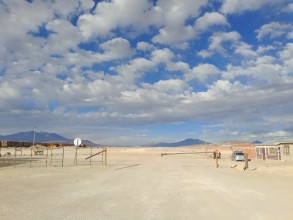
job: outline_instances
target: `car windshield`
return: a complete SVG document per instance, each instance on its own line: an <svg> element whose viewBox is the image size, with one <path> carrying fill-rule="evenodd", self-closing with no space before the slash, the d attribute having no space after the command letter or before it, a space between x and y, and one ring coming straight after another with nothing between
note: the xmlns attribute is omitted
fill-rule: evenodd
<svg viewBox="0 0 293 220"><path fill-rule="evenodd" d="M239 155L243 156L245 154L241 153L236 153L236 155Z"/></svg>

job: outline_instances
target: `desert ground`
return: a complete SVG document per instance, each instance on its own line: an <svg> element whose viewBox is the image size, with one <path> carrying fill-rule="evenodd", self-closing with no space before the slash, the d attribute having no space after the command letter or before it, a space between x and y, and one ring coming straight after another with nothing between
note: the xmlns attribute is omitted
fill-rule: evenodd
<svg viewBox="0 0 293 220"><path fill-rule="evenodd" d="M135 220L147 219L164 220L224 219L267 220L272 219L289 220L293 219L293 164L289 161L265 161L253 160L249 162L249 168L243 171L244 162L232 162L228 153L223 155L219 162L220 166L216 168L215 160L208 154L185 154L161 156L161 153L184 153L201 151L192 147L180 148L113 147L108 149L107 165L102 165L100 156L93 157L90 165L88 160L84 160L88 152L87 148L79 150L78 166L73 165L74 149L66 153L63 168L60 164L60 158L55 155L51 164L47 161L46 168L44 158L34 160L30 167L27 160L14 166L1 165L0 170L0 220L67 219L87 219L112 220L116 219Z"/></svg>

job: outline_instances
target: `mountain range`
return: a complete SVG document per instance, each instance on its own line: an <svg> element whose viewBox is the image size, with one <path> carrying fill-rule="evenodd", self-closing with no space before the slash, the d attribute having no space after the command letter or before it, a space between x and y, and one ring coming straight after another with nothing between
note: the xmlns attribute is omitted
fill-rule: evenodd
<svg viewBox="0 0 293 220"><path fill-rule="evenodd" d="M73 139L66 138L60 135L55 133L41 132L28 131L26 132L19 132L14 134L4 135L0 135L0 140L16 141L23 142L33 142L34 138L34 134L35 136L35 142L38 143L52 143L67 144L71 144L73 143ZM167 143L163 142L149 145L146 146L159 147L176 147L183 146L198 145L203 144L205 143L203 140L197 139L192 139L191 138L176 142ZM82 140L82 143L88 146L101 146L101 144L97 144L92 142L88 140ZM257 140L251 143L258 144L263 142ZM211 144L207 142L206 143L207 144Z"/></svg>
<svg viewBox="0 0 293 220"><path fill-rule="evenodd" d="M6 135L0 135L0 140L18 141L21 142L32 142L35 140L36 143L52 143L67 144L71 144L73 143L73 139L69 139L55 133L41 132L28 131L26 132L19 132L14 134ZM88 146L96 146L100 145L87 140L83 140L82 143ZM35 134L35 138L34 137Z"/></svg>
<svg viewBox="0 0 293 220"><path fill-rule="evenodd" d="M261 144L262 142L258 140L251 142L254 144Z"/></svg>
<svg viewBox="0 0 293 220"><path fill-rule="evenodd" d="M33 142L34 140L34 134L35 136L35 142L38 143L52 143L67 144L71 144L73 143L73 139L71 139L67 138L55 133L41 132L28 131L26 132L20 132L12 134L6 135L0 135L0 140L18 141L21 142ZM189 138L178 142L168 143L163 143L165 142L153 144L147 146L158 147L171 147L186 146L204 144L204 141L203 141L199 139L193 139ZM83 140L82 143L88 146L98 146L101 144L97 144L87 140Z"/></svg>
<svg viewBox="0 0 293 220"><path fill-rule="evenodd" d="M184 146L197 145L204 144L205 142L199 139L194 139L188 138L190 139L186 139L178 142L168 143L164 143L164 142L151 145L151 146L156 147L175 147ZM209 144L207 141L206 144Z"/></svg>

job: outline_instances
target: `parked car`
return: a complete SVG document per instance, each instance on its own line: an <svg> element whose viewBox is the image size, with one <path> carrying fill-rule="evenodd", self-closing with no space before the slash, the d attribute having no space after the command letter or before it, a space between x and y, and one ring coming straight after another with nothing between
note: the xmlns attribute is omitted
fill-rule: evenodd
<svg viewBox="0 0 293 220"><path fill-rule="evenodd" d="M234 161L245 161L245 156L243 152L239 150L235 151L233 151L231 159Z"/></svg>

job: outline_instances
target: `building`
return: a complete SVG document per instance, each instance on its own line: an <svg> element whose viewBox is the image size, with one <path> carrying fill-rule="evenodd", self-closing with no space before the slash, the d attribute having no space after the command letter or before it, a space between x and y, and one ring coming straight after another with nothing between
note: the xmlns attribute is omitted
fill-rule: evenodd
<svg viewBox="0 0 293 220"><path fill-rule="evenodd" d="M255 144L250 143L246 142L236 141L223 141L215 144L213 144L207 145L207 149L205 150L212 151L219 150L224 157L229 157L231 158L232 153L237 150L241 150L242 152L247 154L249 159L254 159L256 158L255 149Z"/></svg>
<svg viewBox="0 0 293 220"><path fill-rule="evenodd" d="M259 144L255 146L256 156L257 159L268 160L286 160L290 158L291 158L290 151L291 150L292 152L293 145L293 141L286 141L282 142L275 142L265 143Z"/></svg>

